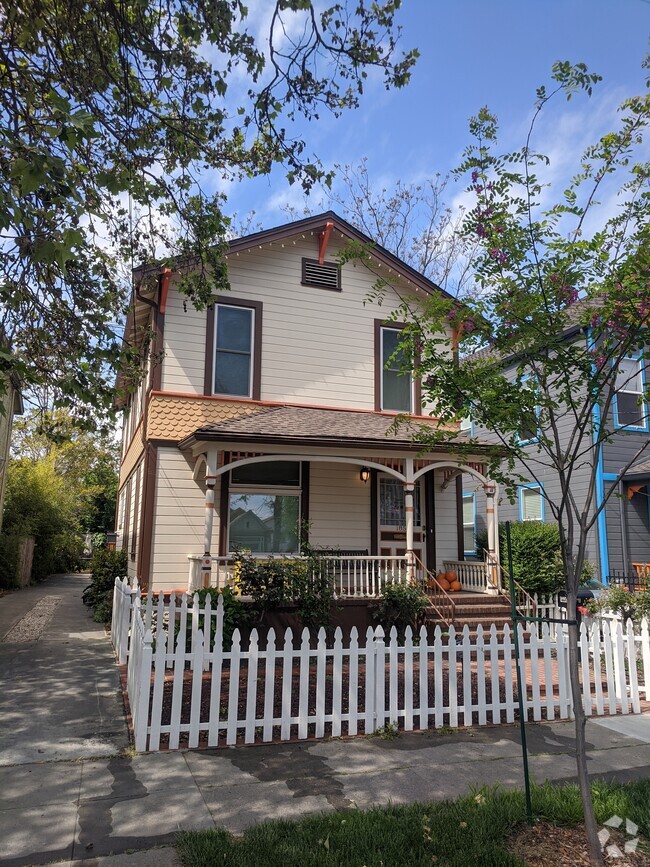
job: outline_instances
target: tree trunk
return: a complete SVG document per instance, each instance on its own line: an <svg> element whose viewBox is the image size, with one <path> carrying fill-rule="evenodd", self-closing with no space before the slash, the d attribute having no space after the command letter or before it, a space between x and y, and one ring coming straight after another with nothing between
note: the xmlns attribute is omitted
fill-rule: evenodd
<svg viewBox="0 0 650 867"><path fill-rule="evenodd" d="M602 867L605 863L596 825L587 768L587 757L585 732L586 726L586 717L582 701L582 692L579 676L579 666L578 651L579 631L577 625L570 625L569 630L569 670L575 726L576 756L577 775L581 796L587 838L589 846L590 863L596 867ZM567 608L570 617L576 613L576 592L567 592Z"/></svg>

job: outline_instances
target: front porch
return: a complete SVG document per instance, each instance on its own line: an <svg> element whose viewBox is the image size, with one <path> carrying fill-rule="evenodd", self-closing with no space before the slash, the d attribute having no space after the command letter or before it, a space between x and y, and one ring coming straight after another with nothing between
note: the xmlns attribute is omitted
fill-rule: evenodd
<svg viewBox="0 0 650 867"><path fill-rule="evenodd" d="M395 417L377 413L282 406L262 409L249 415L202 427L173 447L158 448L155 518L150 572L140 579L153 590L194 589L233 583L232 562L236 551L248 551L259 559L300 557L306 543L324 555L323 561L339 598L371 599L381 595L387 581L418 582L441 594L433 578L441 571L455 571L465 590L498 595L500 587L497 523L498 486L487 476L483 446L473 444L470 454L462 437L450 439L425 452L412 438L423 419L411 419L395 433ZM462 473L485 493L488 542L484 562L464 560L468 529L463 519ZM451 594L443 594L440 604L450 605Z"/></svg>

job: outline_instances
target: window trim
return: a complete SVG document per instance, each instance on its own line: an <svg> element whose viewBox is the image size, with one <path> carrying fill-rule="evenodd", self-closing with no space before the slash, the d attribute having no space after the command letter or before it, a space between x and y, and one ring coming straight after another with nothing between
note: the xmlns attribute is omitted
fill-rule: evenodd
<svg viewBox="0 0 650 867"><path fill-rule="evenodd" d="M410 372L411 383L411 406L408 411L383 409L383 377L384 369L382 361L382 354L383 342L382 335L383 329L401 331L406 328L406 323L375 319L375 325L374 332L375 336L374 343L375 379L375 411L395 414L406 413L412 415L422 415L421 396L421 381Z"/></svg>
<svg viewBox="0 0 650 867"><path fill-rule="evenodd" d="M521 522L527 522L534 519L526 519L524 516L524 500L523 491L528 490L537 489L540 496L540 521L544 523L545 517L545 496L543 486L537 483L529 483L518 486L519 514L519 518Z"/></svg>
<svg viewBox="0 0 650 867"><path fill-rule="evenodd" d="M476 519L476 492L469 492L467 493L463 493L463 509L465 504L464 502L466 498L471 498L473 514L472 523L474 546L472 550L466 549L464 539L466 526L470 525L465 523L463 510L463 537L464 556L477 556L477 542Z"/></svg>
<svg viewBox="0 0 650 867"><path fill-rule="evenodd" d="M261 395L263 306L261 302L231 297L218 296L207 310L204 391L205 395L216 396L238 400L261 400ZM229 306L253 310L253 330L251 344L251 387L249 396L231 395L217 393L214 389L216 349L216 306Z"/></svg>
<svg viewBox="0 0 650 867"><path fill-rule="evenodd" d="M640 354L636 354L627 356L620 361L634 361L640 369L642 392L639 392L622 389L617 389L613 403L614 426L618 430L626 430L632 432L650 432L650 421L648 411L648 402L644 396L646 391L647 385L646 371L647 367L643 362L643 356ZM619 423L618 410L618 397L619 391L628 394L633 394L642 398L640 408L644 417L644 425L622 424ZM618 370L616 374L618 377Z"/></svg>

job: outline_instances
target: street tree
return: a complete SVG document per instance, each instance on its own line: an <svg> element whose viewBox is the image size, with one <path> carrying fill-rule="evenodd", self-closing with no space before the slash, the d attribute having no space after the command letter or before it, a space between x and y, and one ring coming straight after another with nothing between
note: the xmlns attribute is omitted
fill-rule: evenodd
<svg viewBox="0 0 650 867"><path fill-rule="evenodd" d="M288 206L284 209L294 217L316 213L324 206L334 208L347 220L379 244L454 296L461 296L472 288L472 260L475 241L461 231L463 216L463 210L454 211L448 202L450 177L438 174L415 182L398 180L391 186L376 183L368 166L368 161L365 157L356 166L335 164L335 181L318 207L313 207L312 198L305 197L303 207Z"/></svg>
<svg viewBox="0 0 650 867"><path fill-rule="evenodd" d="M623 429L648 429L649 378L639 375L650 355L648 328L650 321L650 166L644 159L645 136L650 118L650 97L646 93L626 100L620 108L618 126L585 151L573 178L555 203L544 175L550 161L533 149L538 120L553 99L591 92L599 78L581 64L555 63L552 88L539 88L528 136L521 150L499 154L497 118L485 108L469 124L475 142L466 149L459 173L467 177L470 202L462 231L480 246L474 267L478 292L461 305L431 297L422 308L405 303L397 318L408 320L403 348L422 380L423 400L433 405L442 422L472 417L478 438L493 441L489 471L511 498L519 481L542 483L552 473L560 496L545 502L558 526L569 612L576 611L577 594L586 556L588 538L629 467L650 453L650 440L644 438L607 490L599 489L598 465L604 447ZM592 863L603 864L587 775L584 713L578 671L578 631L574 620L569 629L570 682L575 717L577 774L581 791ZM419 440L429 446L457 434L422 430ZM588 470L588 484L584 491L573 483L578 472ZM474 438L470 437L459 454L471 454ZM452 320L454 339L441 336Z"/></svg>
<svg viewBox="0 0 650 867"><path fill-rule="evenodd" d="M316 181L328 183L332 175L311 157L305 141L306 122L318 119L322 111L336 114L358 105L370 74L383 76L386 88L405 86L418 51L397 51L398 28L395 21L402 0L366 4L340 1L317 12L312 0L276 0L256 5L256 19L249 23L243 0L176 0L120 2L113 0L29 0L3 6L0 16L0 373L18 372L29 394L43 394L51 406L74 405L77 421L93 425L111 409L114 367L138 366L138 349L121 343L121 328L133 265L170 260L191 262L180 283L190 302L198 306L229 285L223 255L228 234L227 199L222 190L228 182L270 173L274 165L285 165L289 181L309 190Z"/></svg>

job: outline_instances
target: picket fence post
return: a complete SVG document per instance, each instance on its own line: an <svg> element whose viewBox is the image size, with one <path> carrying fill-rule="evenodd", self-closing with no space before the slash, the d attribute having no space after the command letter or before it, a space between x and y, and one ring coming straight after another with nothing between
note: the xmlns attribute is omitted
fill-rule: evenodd
<svg viewBox="0 0 650 867"><path fill-rule="evenodd" d="M374 663L373 667L374 671L374 684L375 688L373 717L374 723L372 731L378 731L385 725L386 719L385 680L385 662L386 658L385 645L385 635L382 627L378 626L375 631L374 636L374 642L370 648L375 659L367 660L367 664Z"/></svg>
<svg viewBox="0 0 650 867"><path fill-rule="evenodd" d="M650 635L648 619L643 617L641 629L641 640L643 667L643 681L646 701L650 700Z"/></svg>
<svg viewBox="0 0 650 867"><path fill-rule="evenodd" d="M139 670L136 674L137 678L135 708L132 707L135 748L137 752L144 752L147 747L151 678L152 667L153 641L151 629L147 628L145 632L139 662Z"/></svg>

